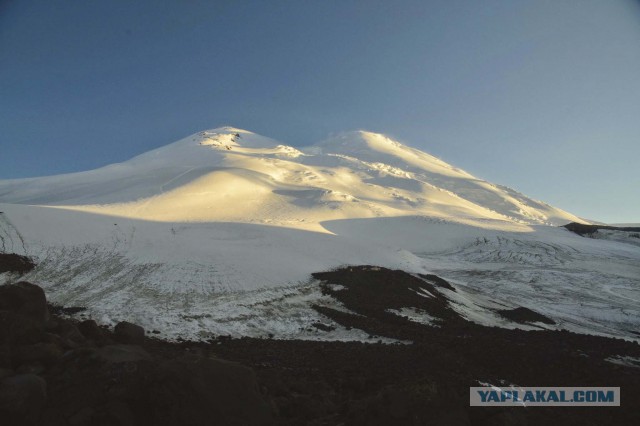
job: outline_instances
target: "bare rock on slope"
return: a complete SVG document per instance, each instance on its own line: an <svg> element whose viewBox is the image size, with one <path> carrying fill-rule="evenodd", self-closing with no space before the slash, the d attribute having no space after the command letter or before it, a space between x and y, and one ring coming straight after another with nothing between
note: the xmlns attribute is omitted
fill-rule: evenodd
<svg viewBox="0 0 640 426"><path fill-rule="evenodd" d="M122 343L141 344L144 342L145 333L145 329L135 324L123 321L116 325L114 330L116 339Z"/></svg>
<svg viewBox="0 0 640 426"><path fill-rule="evenodd" d="M17 282L19 283L0 286L0 310L12 311L32 319L42 324L49 319L49 314L45 295L43 290L36 285L26 282Z"/></svg>
<svg viewBox="0 0 640 426"><path fill-rule="evenodd" d="M7 272L13 272L24 273L29 271L34 268L35 265L31 259L27 257L12 253L0 253L0 273Z"/></svg>

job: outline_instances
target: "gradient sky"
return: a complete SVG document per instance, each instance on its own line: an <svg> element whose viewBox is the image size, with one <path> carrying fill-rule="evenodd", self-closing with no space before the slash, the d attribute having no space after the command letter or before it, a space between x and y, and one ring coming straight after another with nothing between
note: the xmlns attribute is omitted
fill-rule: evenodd
<svg viewBox="0 0 640 426"><path fill-rule="evenodd" d="M231 124L294 145L307 145L340 131L362 129L385 133L485 179L508 186L583 217L608 222L640 222L640 2L628 0L376 1L110 1L11 0L0 2L0 179L47 175L86 170L123 160L202 130Z"/></svg>

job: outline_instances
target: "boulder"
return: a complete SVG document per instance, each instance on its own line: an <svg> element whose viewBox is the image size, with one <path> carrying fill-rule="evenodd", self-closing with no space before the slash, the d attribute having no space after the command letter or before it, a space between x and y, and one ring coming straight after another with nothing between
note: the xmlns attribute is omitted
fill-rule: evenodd
<svg viewBox="0 0 640 426"><path fill-rule="evenodd" d="M122 343L139 344L144 343L145 332L144 328L134 324L124 321L118 323L115 327L114 331L116 340Z"/></svg>
<svg viewBox="0 0 640 426"><path fill-rule="evenodd" d="M49 318L46 299L44 291L39 286L26 282L19 282L19 283L0 286L0 310L11 311L30 318L43 325Z"/></svg>
<svg viewBox="0 0 640 426"><path fill-rule="evenodd" d="M0 419L3 419L3 424L27 425L36 423L45 404L46 400L46 384L45 380L34 374L20 374L5 378L0 383Z"/></svg>
<svg viewBox="0 0 640 426"><path fill-rule="evenodd" d="M85 344L86 340L85 336L83 335L72 321L65 319L58 319L58 326L55 332L61 337L64 342L64 346L69 349L72 349Z"/></svg>
<svg viewBox="0 0 640 426"><path fill-rule="evenodd" d="M77 327L81 334L86 338L95 341L93 342L98 342L103 340L105 336L102 330L94 320L86 320L79 323Z"/></svg>

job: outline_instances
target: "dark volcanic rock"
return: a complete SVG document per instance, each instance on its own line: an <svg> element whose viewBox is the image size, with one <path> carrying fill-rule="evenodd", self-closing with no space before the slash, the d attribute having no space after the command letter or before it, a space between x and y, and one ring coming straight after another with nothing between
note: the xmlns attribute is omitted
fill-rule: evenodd
<svg viewBox="0 0 640 426"><path fill-rule="evenodd" d="M0 343L0 372L2 372L1 376L5 375L10 372L12 367L11 358L11 346L6 343Z"/></svg>
<svg viewBox="0 0 640 426"><path fill-rule="evenodd" d="M563 227L581 236L588 235L595 233L599 229L611 230L631 232L640 232L640 227L619 227L600 225L589 225L572 222Z"/></svg>
<svg viewBox="0 0 640 426"><path fill-rule="evenodd" d="M0 253L0 273L7 272L12 272L25 273L33 269L35 265L31 259L25 256L14 254Z"/></svg>
<svg viewBox="0 0 640 426"><path fill-rule="evenodd" d="M212 344L201 342L174 343L142 337L139 330L134 333L142 344L107 344L115 339L115 332L97 327L92 321L80 323L54 315L44 332L42 324L16 311L0 311L0 360L5 347L8 366L0 366L0 425L123 425L317 425L425 425L522 425L551 424L595 425L601 424L640 425L640 414L634 402L640 400L640 369L605 362L609 357L640 357L640 346L633 342L559 331L523 331L480 326L457 315L434 278L425 280L403 272L373 267L352 267L316 276L327 281L320 287L343 303L352 313L317 307L319 311L346 327L357 327L373 335L404 340L403 344L367 344L356 342L287 341L274 339L218 338ZM621 407L506 409L468 406L469 386L478 386L480 382L529 386L621 386L623 396ZM402 308L419 308L443 320L440 328L419 324L387 311ZM14 366L10 360L56 346L67 350L60 358L56 353L46 365L38 359ZM83 337L67 347L76 332ZM329 282L343 286L335 292ZM102 347L93 342L103 335ZM15 375L21 372L36 372L40 377L33 374ZM222 361L220 357L238 362Z"/></svg>
<svg viewBox="0 0 640 426"><path fill-rule="evenodd" d="M84 425L88 426L91 425L94 416L96 412L93 408L89 407L84 407L78 411L68 418L68 423L72 426L80 426ZM118 423L113 422L117 425Z"/></svg>
<svg viewBox="0 0 640 426"><path fill-rule="evenodd" d="M211 358L203 351L184 353L180 345L170 344L168 352L156 350L153 356L146 348L154 348L146 338L143 328L127 322L118 323L113 333L102 329L91 319L80 323L55 315L47 320L47 303L41 288L28 283L1 287L0 335L0 425L158 425L208 425L212 424L263 425L272 423L272 407L263 399L253 370L239 364ZM127 344L108 344L114 339Z"/></svg>
<svg viewBox="0 0 640 426"><path fill-rule="evenodd" d="M514 309L508 310L498 310L497 313L505 318L515 322L523 324L527 323L536 322L540 322L546 324L554 325L555 323L553 320L541 314L524 307L519 307Z"/></svg>
<svg viewBox="0 0 640 426"><path fill-rule="evenodd" d="M42 323L48 320L49 315L46 298L44 292L39 286L26 282L19 282L19 283L0 286L0 310L13 311Z"/></svg>
<svg viewBox="0 0 640 426"><path fill-rule="evenodd" d="M32 362L20 365L16 370L16 373L21 374L31 374L40 375L46 371L46 367L39 361L34 361L36 362Z"/></svg>
<svg viewBox="0 0 640 426"><path fill-rule="evenodd" d="M145 332L144 328L134 324L124 321L117 323L114 330L115 332L115 338L120 342L125 343L140 344L144 342Z"/></svg>
<svg viewBox="0 0 640 426"><path fill-rule="evenodd" d="M74 315L80 312L86 311L86 307L75 307L77 306L66 307L54 304L48 304L50 314L61 315Z"/></svg>
<svg viewBox="0 0 640 426"><path fill-rule="evenodd" d="M184 355L171 359L160 357L154 359L143 348L133 345L108 345L98 349L78 349L73 351L53 370L47 374L52 384L49 408L43 415L48 419L55 419L63 411L70 409L72 421L90 424L127 424L160 426L179 425L204 425L216 424L259 425L270 424L271 410L260 393L254 372L249 368L238 364L191 354Z"/></svg>
<svg viewBox="0 0 640 426"><path fill-rule="evenodd" d="M386 424L532 425L545 423L582 425L617 424L631 425L640 424L640 413L634 403L601 410L559 407L532 409L469 407L469 386L479 386L481 382L502 385L506 383L522 386L546 386L550 383L560 383L564 386L604 386L608 383L619 383L628 401L640 400L640 368L618 366L604 361L616 353L639 359L640 347L636 342L550 330L529 331L481 326L451 313L448 299L433 279L420 283L412 275L383 268L350 266L339 270L314 274L320 280L323 292L334 297L353 313L317 306L317 310L345 327L359 328L374 336L383 336L413 342L405 345L317 343L269 341L231 341L217 348L225 358L252 360L257 368L265 358L287 378L284 386L298 383L303 376L310 383L322 377L339 397L333 401L339 408L335 417L314 415L301 411L284 411L292 397L281 396L275 399L280 415L291 420L290 424L302 424L314 419L320 424L343 424L350 425ZM416 307L443 320L438 327L411 322L386 311ZM548 318L524 308L506 312L517 320L551 322ZM296 387L295 391L310 395L314 392L310 386L306 388ZM262 353L249 349L255 345L265 345ZM415 293L427 290L427 298ZM419 384L435 383L434 389ZM276 345L287 347L278 353ZM338 292L331 284L341 285ZM284 358L280 363L274 353Z"/></svg>
<svg viewBox="0 0 640 426"><path fill-rule="evenodd" d="M26 364L32 364L37 362L41 363L45 366L50 366L56 363L63 356L63 349L58 345L54 343L35 343L37 344L15 346L12 352L12 365L19 366Z"/></svg>
<svg viewBox="0 0 640 426"><path fill-rule="evenodd" d="M437 290L436 285L403 271L370 266L353 266L338 270L312 274L314 278L322 280L327 284L321 284L323 294L331 295L344 304L346 308L361 315L355 315L337 311L328 307L314 306L316 310L346 327L358 328L367 332L373 336L382 336L400 339L414 340L416 334L421 335L425 327L389 311L405 309L421 309L437 320L433 321L439 325L453 325L465 322L456 311L452 309L447 298ZM338 284L346 288L336 291L329 284Z"/></svg>
<svg viewBox="0 0 640 426"><path fill-rule="evenodd" d="M115 345L107 345L97 350L97 355L104 361L113 363L132 362L147 360L151 360L151 355L141 347L136 345L117 344Z"/></svg>
<svg viewBox="0 0 640 426"><path fill-rule="evenodd" d="M6 377L12 376L14 374L13 370L6 368L0 368L0 381Z"/></svg>
<svg viewBox="0 0 640 426"><path fill-rule="evenodd" d="M456 289L447 281L435 275L431 274L418 274L420 277L443 288L456 292Z"/></svg>
<svg viewBox="0 0 640 426"><path fill-rule="evenodd" d="M80 333L86 338L94 341L95 342L100 342L105 339L105 335L103 331L94 320L86 320L78 323L77 327Z"/></svg>
<svg viewBox="0 0 640 426"><path fill-rule="evenodd" d="M156 373L149 376L148 380L143 383L144 392L136 392L137 398L133 406L138 408L154 406L153 412L147 412L151 417L148 424L168 425L181 424L207 425L214 419L221 424L256 425L268 424L271 418L270 406L262 399L254 372L248 368L236 363L194 356L187 356L164 363Z"/></svg>
<svg viewBox="0 0 640 426"><path fill-rule="evenodd" d="M425 425L429 424L440 425L469 425L469 419L464 406L458 405L453 405L444 401L445 396L452 396L443 394L435 382L423 381L414 384L401 386L395 385L386 386L375 395L354 406L348 416L350 424L367 425Z"/></svg>
<svg viewBox="0 0 640 426"><path fill-rule="evenodd" d="M319 330L327 332L335 330L335 327L331 325L324 324L320 322L315 322L311 325L314 327Z"/></svg>
<svg viewBox="0 0 640 426"><path fill-rule="evenodd" d="M21 374L5 378L0 383L0 420L3 425L27 425L36 424L40 414L46 402L47 390L46 382L39 376L32 374Z"/></svg>
<svg viewBox="0 0 640 426"><path fill-rule="evenodd" d="M23 344L36 343L43 340L45 332L42 322L37 321L29 317L23 316L19 312L11 311L0 311L0 345L5 344L19 343Z"/></svg>
<svg viewBox="0 0 640 426"><path fill-rule="evenodd" d="M84 335L80 332L74 321L67 319L62 318L58 318L56 322L57 322L57 326L54 331L61 337L64 344L65 348L75 348L86 343L86 339Z"/></svg>

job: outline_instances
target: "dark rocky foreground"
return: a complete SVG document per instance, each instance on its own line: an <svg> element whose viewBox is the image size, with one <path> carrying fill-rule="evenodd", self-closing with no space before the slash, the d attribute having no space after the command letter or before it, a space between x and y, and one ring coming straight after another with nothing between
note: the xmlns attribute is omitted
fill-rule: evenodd
<svg viewBox="0 0 640 426"><path fill-rule="evenodd" d="M186 346L168 344L161 345L146 338L144 329L136 325L121 321L112 331L100 327L92 320L78 322L50 314L42 289L26 281L0 287L0 425L206 425L210 424L257 425L272 423L273 415L267 399L261 394L254 370L240 364L219 359L210 351L190 352Z"/></svg>
<svg viewBox="0 0 640 426"><path fill-rule="evenodd" d="M640 425L640 368L614 364L604 360L612 356L640 356L640 345L625 341L563 332L508 330L475 325L454 313L440 288L456 289L436 276L416 277L403 272L371 267L352 267L336 271L316 274L324 291L342 302L353 314L319 307L315 309L342 325L368 331L371 343L284 341L269 339L219 339L212 341L171 343L150 338L135 324L121 323L112 331L98 326L91 320L81 322L65 318L66 311L48 306L41 288L27 283L0 287L0 425L228 425L275 424L286 425L535 425L539 424ZM492 408L468 407L469 386L478 386L478 381L526 386L621 386L622 407ZM421 325L386 310L417 307L438 319L438 327ZM519 310L508 314L525 323L542 320L536 312ZM378 344L376 335L414 342L410 344ZM421 286L436 297L424 298L414 291ZM329 283L342 285L338 291Z"/></svg>

